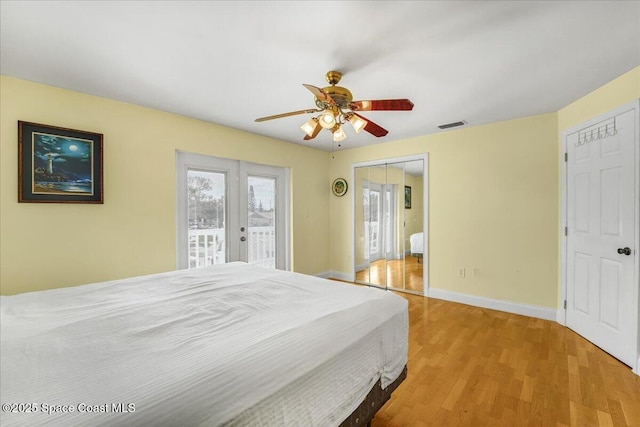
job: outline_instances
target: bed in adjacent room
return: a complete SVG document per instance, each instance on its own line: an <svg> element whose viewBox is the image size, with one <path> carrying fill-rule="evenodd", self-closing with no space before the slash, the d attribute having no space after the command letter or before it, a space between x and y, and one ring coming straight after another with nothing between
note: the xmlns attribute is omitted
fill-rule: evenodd
<svg viewBox="0 0 640 427"><path fill-rule="evenodd" d="M420 259L423 258L424 252L424 235L423 231L418 233L410 234L410 251L411 255L417 258L418 262L420 262Z"/></svg>
<svg viewBox="0 0 640 427"><path fill-rule="evenodd" d="M230 263L217 266L152 275L116 281L1 297L1 393L3 408L0 422L3 426L44 424L59 425L226 425L329 426L366 424L406 375L408 336L407 300L389 292L240 263Z"/></svg>

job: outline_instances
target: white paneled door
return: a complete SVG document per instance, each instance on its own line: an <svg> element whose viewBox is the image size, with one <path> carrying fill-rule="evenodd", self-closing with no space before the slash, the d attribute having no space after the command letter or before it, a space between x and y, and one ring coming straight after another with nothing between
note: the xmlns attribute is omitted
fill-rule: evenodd
<svg viewBox="0 0 640 427"><path fill-rule="evenodd" d="M636 365L638 328L638 280L636 276L637 248L636 187L638 111L632 106L601 117L565 134L567 153L566 177L567 181L566 206L567 210L566 267L566 325L623 362L631 366Z"/></svg>

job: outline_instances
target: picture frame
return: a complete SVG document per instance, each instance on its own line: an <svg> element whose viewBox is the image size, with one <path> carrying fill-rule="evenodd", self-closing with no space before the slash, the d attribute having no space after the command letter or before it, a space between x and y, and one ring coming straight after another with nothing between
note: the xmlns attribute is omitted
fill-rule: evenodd
<svg viewBox="0 0 640 427"><path fill-rule="evenodd" d="M409 186L405 186L404 189L404 205L405 209L411 209L411 187Z"/></svg>
<svg viewBox="0 0 640 427"><path fill-rule="evenodd" d="M22 121L18 121L18 202L25 203L86 203L103 204L103 134Z"/></svg>
<svg viewBox="0 0 640 427"><path fill-rule="evenodd" d="M338 197L341 197L345 195L348 189L348 185L345 179L341 178L338 178L333 181L331 188L332 188L332 193Z"/></svg>

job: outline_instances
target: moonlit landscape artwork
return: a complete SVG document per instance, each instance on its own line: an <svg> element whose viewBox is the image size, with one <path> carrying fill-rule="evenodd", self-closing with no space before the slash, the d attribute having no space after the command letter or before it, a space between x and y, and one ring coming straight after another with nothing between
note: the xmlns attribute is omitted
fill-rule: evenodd
<svg viewBox="0 0 640 427"><path fill-rule="evenodd" d="M32 140L33 145L32 190L33 194L93 195L94 191L93 150L93 141L78 138L58 136L44 133L34 132Z"/></svg>

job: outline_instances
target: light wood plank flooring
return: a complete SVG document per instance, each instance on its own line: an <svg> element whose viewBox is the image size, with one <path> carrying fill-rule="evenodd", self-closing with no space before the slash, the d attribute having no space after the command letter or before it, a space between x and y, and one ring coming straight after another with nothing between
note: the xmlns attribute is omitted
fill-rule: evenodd
<svg viewBox="0 0 640 427"><path fill-rule="evenodd" d="M397 289L404 289L413 291L422 292L423 288L423 258L418 263L418 258L411 256L406 256L404 260L391 260L387 261L383 259L373 262L368 269L356 272L356 281L367 282L383 286L386 284ZM403 276L406 280L403 286Z"/></svg>
<svg viewBox="0 0 640 427"><path fill-rule="evenodd" d="M408 376L373 420L372 427L424 426L640 426L640 379L626 366L573 332L553 322L412 295L398 293L409 301L409 349Z"/></svg>

